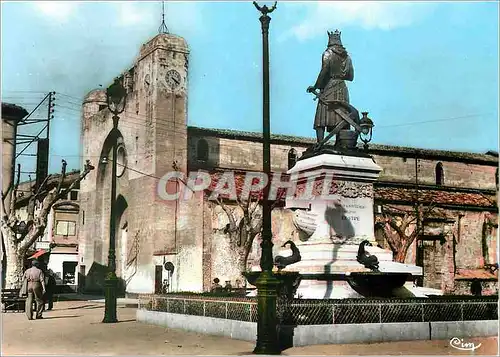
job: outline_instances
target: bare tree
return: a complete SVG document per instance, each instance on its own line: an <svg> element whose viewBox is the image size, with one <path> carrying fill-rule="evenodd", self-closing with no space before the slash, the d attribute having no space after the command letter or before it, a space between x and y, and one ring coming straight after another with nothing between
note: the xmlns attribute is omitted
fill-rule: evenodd
<svg viewBox="0 0 500 357"><path fill-rule="evenodd" d="M393 253L394 261L404 263L409 249L416 238L423 233L424 228L423 221L427 217L432 213L434 206L430 205L424 208L423 204L419 204L415 209L403 210L397 210L388 206L384 207L382 215L376 217L376 226L382 228L384 236Z"/></svg>
<svg viewBox="0 0 500 357"><path fill-rule="evenodd" d="M224 233L228 236L231 249L236 254L238 267L239 271L245 271L249 254L251 250L254 240L262 232L262 211L258 195L250 195L247 200L236 199L237 206L229 207L219 196L216 200L217 203L227 215L229 222L224 229ZM271 209L274 209L276 205L281 201L281 195L272 204Z"/></svg>
<svg viewBox="0 0 500 357"><path fill-rule="evenodd" d="M16 213L16 206L19 198L18 194L20 177L20 165L18 165L16 179L6 193L2 193L2 205L1 232L7 260L6 271L6 288L19 288L22 280L23 270L23 265L25 254L29 250L39 237L43 235L46 229L48 221L48 216L53 205L59 200L67 195L81 181L94 169L89 160L87 160L83 171L76 177L71 178L67 176L66 171L67 162L62 159L62 167L60 175L48 175L45 179L38 187L34 187L28 198L27 209L27 217L25 228L20 229L20 221ZM6 207L9 207L8 212Z"/></svg>

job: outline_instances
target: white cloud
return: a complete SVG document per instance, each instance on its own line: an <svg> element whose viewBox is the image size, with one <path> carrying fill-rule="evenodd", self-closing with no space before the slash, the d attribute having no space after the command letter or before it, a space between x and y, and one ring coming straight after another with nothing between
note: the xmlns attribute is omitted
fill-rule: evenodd
<svg viewBox="0 0 500 357"><path fill-rule="evenodd" d="M194 1L186 1L184 2L173 2L170 4L165 1L167 14L166 15L167 26L172 27L178 34L195 34L204 29L203 18L202 13L205 3ZM172 26L168 26L170 22ZM167 7L168 4L171 7Z"/></svg>
<svg viewBox="0 0 500 357"><path fill-rule="evenodd" d="M302 3L301 5L306 12L306 16L303 21L290 29L285 35L286 37L293 36L300 40L304 40L325 33L329 30L346 26L357 26L366 29L376 29L389 30L394 28L408 26L418 21L430 12L433 8L433 4L424 2L406 2L350 1L322 1L308 4Z"/></svg>
<svg viewBox="0 0 500 357"><path fill-rule="evenodd" d="M127 26L136 25L142 23L151 22L155 20L152 12L150 7L146 6L141 6L137 3L127 2L121 2L117 4L119 8L118 20L119 24L123 26Z"/></svg>
<svg viewBox="0 0 500 357"><path fill-rule="evenodd" d="M77 3L73 1L37 1L32 3L36 9L41 15L49 17L52 20L57 20L61 22L67 21L71 16L75 10Z"/></svg>
<svg viewBox="0 0 500 357"><path fill-rule="evenodd" d="M203 4L196 2L165 2L165 21L166 25L170 31L182 33L191 32L195 31L200 28L202 22L201 11ZM119 26L133 26L141 24L158 28L161 23L161 10L162 12L161 2L117 2L117 21Z"/></svg>

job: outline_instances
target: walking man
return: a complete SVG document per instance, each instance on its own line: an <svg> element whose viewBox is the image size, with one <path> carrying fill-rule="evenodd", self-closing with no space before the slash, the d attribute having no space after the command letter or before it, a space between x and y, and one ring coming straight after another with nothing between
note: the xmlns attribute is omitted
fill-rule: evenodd
<svg viewBox="0 0 500 357"><path fill-rule="evenodd" d="M43 296L46 292L45 281L45 277L43 272L40 268L40 263L36 260L32 260L32 267L26 270L23 278L27 280L28 293L28 297L26 303L26 314L29 320L33 320L33 299L35 299L36 305L36 319L43 319L42 314L44 309L44 305Z"/></svg>
<svg viewBox="0 0 500 357"><path fill-rule="evenodd" d="M53 301L55 289L57 284L52 271L47 269L45 278L46 286L46 292L44 295L44 302L48 303L48 306L47 311L49 311L53 309Z"/></svg>

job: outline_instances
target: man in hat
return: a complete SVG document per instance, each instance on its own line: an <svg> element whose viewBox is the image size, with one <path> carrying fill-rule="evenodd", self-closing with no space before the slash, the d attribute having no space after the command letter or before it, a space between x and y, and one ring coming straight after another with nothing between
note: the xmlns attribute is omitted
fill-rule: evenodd
<svg viewBox="0 0 500 357"><path fill-rule="evenodd" d="M35 299L36 305L36 319L42 319L42 313L44 309L44 305L43 296L46 292L45 281L45 277L43 271L40 269L40 265L38 261L34 259L32 262L32 267L26 270L23 279L27 280L28 286L28 297L26 303L26 314L29 320L33 320L33 299Z"/></svg>

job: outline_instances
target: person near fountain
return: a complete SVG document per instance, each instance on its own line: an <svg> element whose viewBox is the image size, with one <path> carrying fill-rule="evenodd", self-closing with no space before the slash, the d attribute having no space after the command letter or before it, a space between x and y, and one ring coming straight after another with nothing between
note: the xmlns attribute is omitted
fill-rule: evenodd
<svg viewBox="0 0 500 357"><path fill-rule="evenodd" d="M481 296L482 294L482 286L480 281L476 278L475 277L472 281L470 289L472 295L477 296Z"/></svg>
<svg viewBox="0 0 500 357"><path fill-rule="evenodd" d="M217 278L216 277L213 281L212 287L211 288L211 292L221 292L223 288L222 287L219 283L220 283L220 280Z"/></svg>

